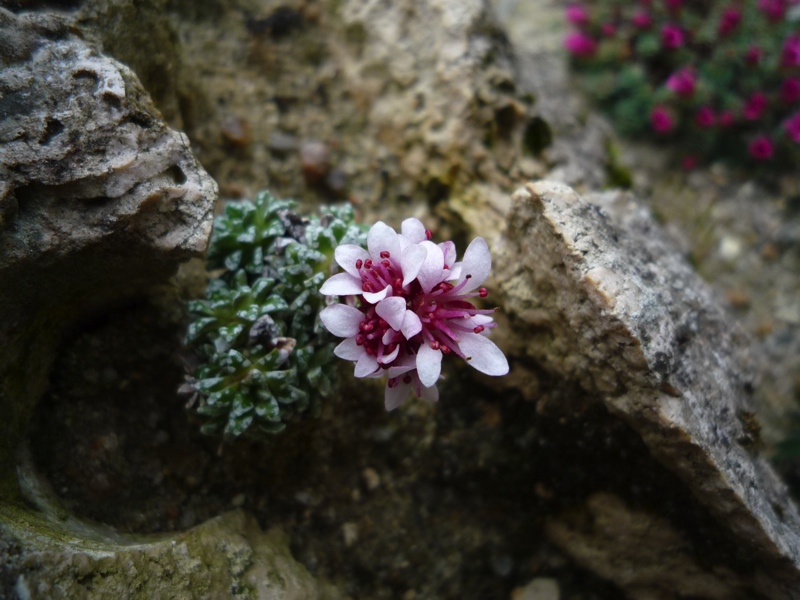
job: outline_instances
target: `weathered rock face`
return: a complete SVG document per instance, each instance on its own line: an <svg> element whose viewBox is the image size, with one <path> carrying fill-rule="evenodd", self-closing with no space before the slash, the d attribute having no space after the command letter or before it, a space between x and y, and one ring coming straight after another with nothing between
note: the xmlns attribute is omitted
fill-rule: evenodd
<svg viewBox="0 0 800 600"><path fill-rule="evenodd" d="M665 559L687 531L666 534L663 526L641 527L642 515L625 508L625 502L612 496L592 496L588 501L596 531L592 535L576 523L556 522L551 528L552 537L585 564L617 582L635 597L671 598L680 593L701 597L736 597L730 589L739 589L744 598L759 594L772 598L797 597L800 586L800 517L785 488L757 450L758 438L751 402L754 383L748 357L748 340L733 326L710 291L644 209L620 192L595 195L583 200L567 186L544 182L529 185L515 195L511 203L489 199L483 209L506 223L489 245L496 249L496 280L502 290L513 332L523 332L524 339L511 334L508 345L562 379L575 382L590 396L602 401L611 413L624 420L643 440L654 457L674 473L747 559L747 570L723 576L712 594L712 570L725 566L724 559L699 578L695 559L684 561L684 572ZM487 231L486 222L476 220L480 209L466 215L477 230ZM669 578L681 579L688 589L668 591ZM634 547L645 544L661 558L636 552ZM637 559L629 563L608 558L627 554ZM630 570L639 571L640 577L630 578Z"/></svg>
<svg viewBox="0 0 800 600"><path fill-rule="evenodd" d="M66 24L58 17L33 13L17 16L0 8L0 114L0 312L5 316L0 324L0 416L5 472L9 474L8 449L18 441L44 384L56 341L67 324L127 295L140 293L165 280L181 261L204 251L210 232L216 185L192 156L187 138L166 126L133 73L123 65L103 55L68 33Z"/></svg>

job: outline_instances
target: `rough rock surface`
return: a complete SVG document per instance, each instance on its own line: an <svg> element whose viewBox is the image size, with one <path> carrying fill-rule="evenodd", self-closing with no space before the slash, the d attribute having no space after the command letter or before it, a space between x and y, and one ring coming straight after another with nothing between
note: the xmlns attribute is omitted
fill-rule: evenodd
<svg viewBox="0 0 800 600"><path fill-rule="evenodd" d="M751 398L755 384L748 358L749 342L730 321L711 292L647 212L627 195L613 192L582 199L568 186L541 181L517 192L511 202L490 198L482 210L493 211L495 224L508 223L490 243L495 250L496 277L513 331L525 331L525 340L509 337L507 345L563 379L576 382L586 392L600 399L611 413L623 419L642 438L654 457L679 476L696 500L708 510L749 558L748 571L726 581L772 598L797 597L800 581L800 517L784 486L759 452ZM627 588L623 563L610 570L584 556L585 563ZM475 220L481 212L477 207L465 216L478 230L493 230L485 221ZM690 593L713 598L698 588ZM611 545L606 548L604 562L611 554ZM580 555L580 543L572 549ZM672 543L662 544L665 553Z"/></svg>
<svg viewBox="0 0 800 600"><path fill-rule="evenodd" d="M125 296L142 292L165 280L181 261L204 251L210 231L217 186L193 157L186 137L166 126L134 74L127 67L99 53L69 32L63 18L37 13L15 15L0 8L0 128L0 311L4 316L0 325L0 428L4 475L9 475L8 449L18 440L44 385L55 344L65 325Z"/></svg>
<svg viewBox="0 0 800 600"><path fill-rule="evenodd" d="M85 524L79 532L65 531L62 525L22 517L7 506L0 507L0 558L4 560L5 578L14 577L13 588L18 597L32 600L85 598L90 599L118 598L122 600L141 598L199 599L230 598L254 600L309 600L339 597L334 590L321 588L304 567L291 558L285 537L277 530L263 532L253 518L241 511L225 514L184 533L155 540L130 540ZM27 526L24 530L4 525L21 521Z"/></svg>

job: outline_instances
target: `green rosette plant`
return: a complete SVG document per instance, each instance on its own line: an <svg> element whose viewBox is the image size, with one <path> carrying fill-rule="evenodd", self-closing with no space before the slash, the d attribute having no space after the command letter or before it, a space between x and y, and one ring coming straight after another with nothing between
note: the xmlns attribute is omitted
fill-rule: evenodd
<svg viewBox="0 0 800 600"><path fill-rule="evenodd" d="M243 435L258 437L281 432L290 423L305 415L317 416L323 399L329 396L333 388L333 349L337 342L320 324L318 315L326 302L318 290L321 284L331 273L334 250L341 243L366 245L366 230L354 222L354 214L351 205L324 207L320 215L304 218L297 214L295 202L277 199L268 192L260 192L253 201L229 202L216 220L207 259L207 270L213 275L204 298L189 303L190 322L186 341L199 358L199 364L181 390L191 398L190 404L203 419L202 432L230 439Z"/></svg>

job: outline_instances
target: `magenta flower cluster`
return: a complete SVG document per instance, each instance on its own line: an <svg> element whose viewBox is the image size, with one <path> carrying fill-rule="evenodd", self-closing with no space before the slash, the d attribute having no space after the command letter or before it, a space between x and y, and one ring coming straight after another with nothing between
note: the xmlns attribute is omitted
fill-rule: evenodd
<svg viewBox="0 0 800 600"><path fill-rule="evenodd" d="M591 75L586 90L608 105L624 132L654 134L684 142L692 151L684 165L695 164L702 155L707 159L727 158L764 164L782 162L783 166L795 164L800 157L800 27L791 15L800 9L800 0L712 0L703 3L684 0L585 0L568 5L565 16L572 30L563 41L577 71Z"/></svg>
<svg viewBox="0 0 800 600"><path fill-rule="evenodd" d="M347 338L335 348L335 356L355 362L355 377L386 377L385 408L391 411L403 403L411 393L433 401L438 399L437 381L441 378L441 363L445 354L458 356L482 373L498 376L508 374L509 367L503 352L486 336L496 325L490 316L495 310L476 308L472 299L487 297L488 291L482 285L491 271L491 258L486 241L478 236L468 247L462 261L456 261L456 246L451 240L438 244L431 241L432 235L417 218L403 220L400 233L380 221L369 230L366 249L356 245L341 245L335 249L335 260L344 271L326 280L320 291L323 295L343 297L346 302L329 305L320 314L321 323L335 336Z"/></svg>

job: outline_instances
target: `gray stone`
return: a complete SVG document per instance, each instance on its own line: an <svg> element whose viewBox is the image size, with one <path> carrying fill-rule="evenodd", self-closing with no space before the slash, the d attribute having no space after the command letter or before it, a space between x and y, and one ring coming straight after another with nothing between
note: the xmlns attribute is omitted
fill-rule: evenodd
<svg viewBox="0 0 800 600"><path fill-rule="evenodd" d="M714 587L703 576L692 593L702 597L726 597L723 591L733 586L772 598L800 598L800 516L786 489L758 450L758 434L751 395L755 384L749 352L751 344L722 309L712 290L702 282L668 236L629 195L617 192L593 195L584 200L566 185L540 181L517 192L510 203L499 195L486 195L484 204L462 213L475 230L486 233L494 253L495 280L511 325L505 346L566 381L575 382L589 397L596 398L639 435L655 458L678 476L699 505L706 509L748 559L749 572L717 577L721 596L697 590ZM604 557L596 562L586 556L585 544L564 542L581 536L558 535L568 552L628 590L627 569L613 559L620 547L599 543ZM652 561L639 553L640 564L661 571L660 578L698 578L690 569L680 573L667 562ZM633 550L646 542L632 532L637 519L619 519L615 536L625 538ZM646 541L664 555L670 554L672 533L660 540L656 534ZM609 561L617 566L615 571L602 568ZM593 510L605 511L596 500Z"/></svg>
<svg viewBox="0 0 800 600"><path fill-rule="evenodd" d="M65 22L57 16L32 13L17 16L0 8L0 39L14 41L0 46L0 142L0 310L4 316L0 325L0 425L2 481L11 479L10 449L19 439L45 383L54 348L63 328L124 296L143 293L170 277L179 262L204 252L211 227L217 185L194 159L185 136L167 127L134 74L127 67L102 54L68 32Z"/></svg>

